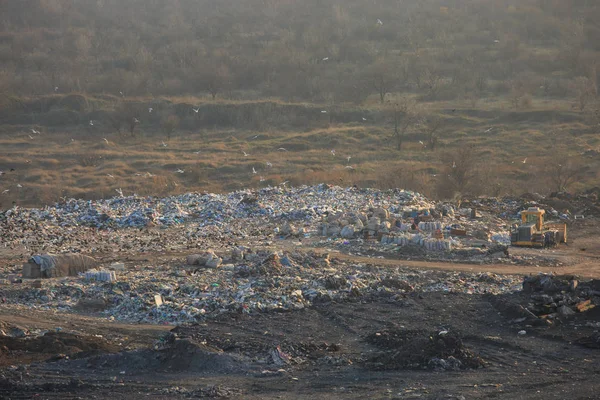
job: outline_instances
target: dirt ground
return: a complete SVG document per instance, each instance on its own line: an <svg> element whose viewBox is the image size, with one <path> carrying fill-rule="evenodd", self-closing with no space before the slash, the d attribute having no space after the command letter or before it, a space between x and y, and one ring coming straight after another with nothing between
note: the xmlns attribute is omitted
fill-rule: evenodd
<svg viewBox="0 0 600 400"><path fill-rule="evenodd" d="M275 399L299 398L365 399L598 399L600 384L596 378L600 372L600 308L558 318L551 323L523 312L532 299L524 292L494 296L413 291L401 296L383 293L360 297L343 303L321 303L300 311L249 315L228 313L219 319L188 326L133 325L111 321L93 314L56 314L31 310L17 313L0 308L0 330L49 331L44 335L21 338L4 336L0 342L0 399L62 399L89 398L140 399L205 398ZM571 228L570 245L550 250L510 249L520 254L546 253L562 261L561 267L435 263L337 253L331 256L383 265L401 265L415 268L494 272L501 274L535 274L541 271L600 279L600 228L597 221L579 222Z"/></svg>

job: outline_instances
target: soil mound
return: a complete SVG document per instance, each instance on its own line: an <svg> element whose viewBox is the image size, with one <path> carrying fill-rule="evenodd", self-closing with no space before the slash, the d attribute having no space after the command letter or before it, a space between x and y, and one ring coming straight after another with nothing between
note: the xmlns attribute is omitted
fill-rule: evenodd
<svg viewBox="0 0 600 400"><path fill-rule="evenodd" d="M483 359L464 346L462 340L458 334L445 331L428 334L420 331L402 330L386 330L380 332L376 332L366 337L366 341L384 350L367 359L365 364L367 368L378 370L416 369L449 370L475 369L484 365Z"/></svg>
<svg viewBox="0 0 600 400"><path fill-rule="evenodd" d="M111 369L133 373L155 371L176 371L214 373L224 373L241 372L247 370L246 364L230 355L224 354L220 351L188 339L176 339L167 346L157 350L145 349L91 357L85 360L87 368L98 369Z"/></svg>

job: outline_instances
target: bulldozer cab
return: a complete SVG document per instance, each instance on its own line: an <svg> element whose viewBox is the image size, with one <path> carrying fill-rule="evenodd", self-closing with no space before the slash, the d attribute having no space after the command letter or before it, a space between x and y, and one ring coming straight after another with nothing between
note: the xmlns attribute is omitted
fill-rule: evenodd
<svg viewBox="0 0 600 400"><path fill-rule="evenodd" d="M525 211L525 210L521 212L522 224L530 224L535 223L537 231L541 231L543 226L543 215L545 214L545 210L541 209L537 207L531 207Z"/></svg>

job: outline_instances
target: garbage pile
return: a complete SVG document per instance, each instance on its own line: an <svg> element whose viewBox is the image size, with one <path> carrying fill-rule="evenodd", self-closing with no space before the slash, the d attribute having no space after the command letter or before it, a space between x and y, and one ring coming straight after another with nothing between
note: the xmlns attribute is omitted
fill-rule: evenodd
<svg viewBox="0 0 600 400"><path fill-rule="evenodd" d="M542 274L535 276L526 278L523 283L523 291L530 294L530 303L528 309L541 318L551 321L560 317L566 317L585 312L600 305L600 281L592 280L585 282L579 282L574 276L557 276L546 274Z"/></svg>
<svg viewBox="0 0 600 400"><path fill-rule="evenodd" d="M203 265L187 265L185 258L173 265L138 265L129 263L126 268L111 276L111 280L89 279L84 272L79 276L39 281L41 287L34 287L28 282L3 286L4 307L50 310L54 312L69 312L84 306L94 299L92 306L109 319L135 322L166 323L194 322L207 318L217 318L225 313L251 313L303 309L319 302L367 300L373 296L383 296L391 301L404 301L404 295L415 290L427 292L434 291L465 293L509 293L521 289L521 279L517 276L436 271L417 271L406 268L379 267L366 264L350 264L331 257L302 252L277 252L243 249L244 257L239 259L240 249L233 249L229 254L219 254L223 264L213 268ZM233 260L234 252L238 258Z"/></svg>

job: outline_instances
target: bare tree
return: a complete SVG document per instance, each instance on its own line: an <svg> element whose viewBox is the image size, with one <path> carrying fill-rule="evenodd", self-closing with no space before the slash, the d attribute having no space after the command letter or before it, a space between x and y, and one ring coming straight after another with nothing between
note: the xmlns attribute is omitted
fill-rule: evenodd
<svg viewBox="0 0 600 400"><path fill-rule="evenodd" d="M229 67L224 63L213 63L203 68L203 69L197 77L198 83L201 89L207 91L211 96L214 101L218 95L224 91L230 86L231 80L231 75Z"/></svg>
<svg viewBox="0 0 600 400"><path fill-rule="evenodd" d="M582 163L577 159L569 155L565 150L549 157L544 164L544 167L549 175L549 179L556 191L562 192L567 191L570 186L581 178L586 169Z"/></svg>
<svg viewBox="0 0 600 400"><path fill-rule="evenodd" d="M167 138L169 141L171 138L172 133L177 129L180 123L180 119L175 115L169 115L169 116L163 119L161 123L161 127Z"/></svg>
<svg viewBox="0 0 600 400"><path fill-rule="evenodd" d="M425 135L427 142L427 148L431 151L435 151L438 141L439 132L443 126L443 120L437 116L429 116L424 118L422 124Z"/></svg>
<svg viewBox="0 0 600 400"><path fill-rule="evenodd" d="M595 88L589 78L582 76L578 76L571 85L576 96L577 101L577 105L580 111L583 112L588 104L590 100L592 100L594 96L594 92Z"/></svg>
<svg viewBox="0 0 600 400"><path fill-rule="evenodd" d="M393 114L394 128L393 136L396 142L396 149L401 151L404 138L407 132L410 128L418 123L419 119L418 107L416 102L408 98L404 97L397 102L393 103L391 110Z"/></svg>
<svg viewBox="0 0 600 400"><path fill-rule="evenodd" d="M390 93L398 86L400 79L400 75L395 66L389 60L383 59L378 59L375 63L370 66L366 73L365 78L369 85L374 89L375 89L379 97L380 103L383 104L385 100L386 95Z"/></svg>
<svg viewBox="0 0 600 400"><path fill-rule="evenodd" d="M473 192L477 184L479 172L479 156L475 146L464 146L452 151L445 152L441 155L440 160L443 166L441 175L437 183L437 191L439 196L445 198L454 198L456 195L461 196Z"/></svg>

